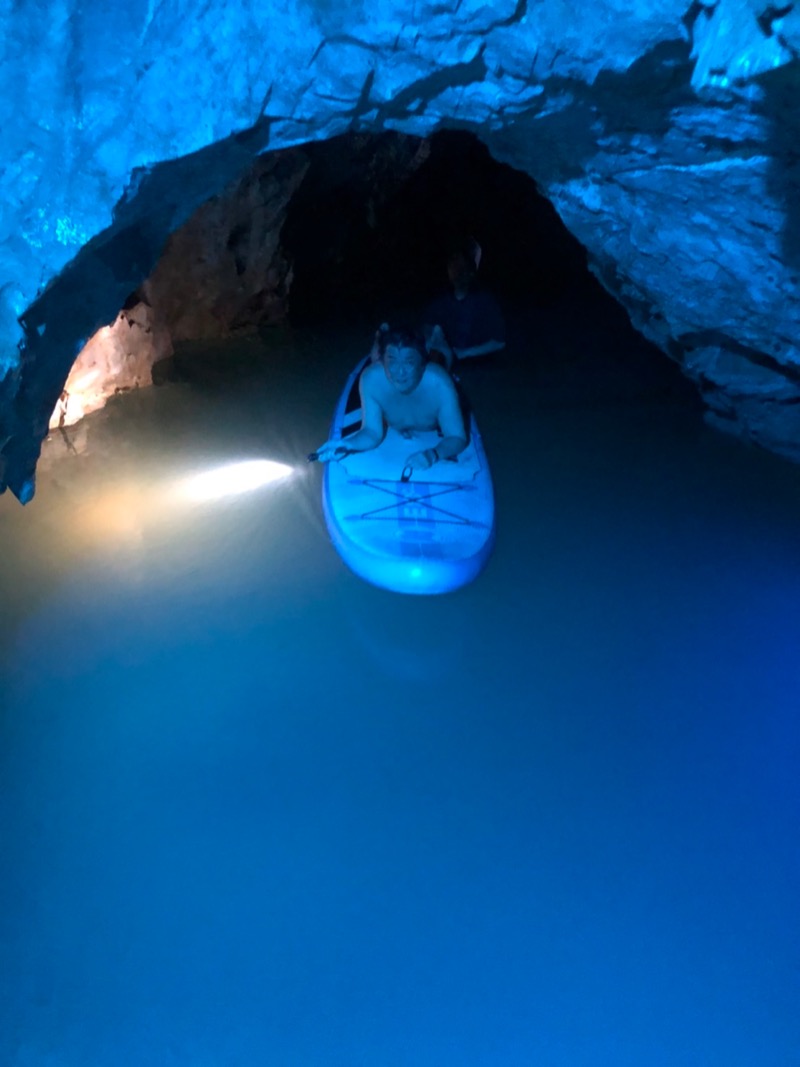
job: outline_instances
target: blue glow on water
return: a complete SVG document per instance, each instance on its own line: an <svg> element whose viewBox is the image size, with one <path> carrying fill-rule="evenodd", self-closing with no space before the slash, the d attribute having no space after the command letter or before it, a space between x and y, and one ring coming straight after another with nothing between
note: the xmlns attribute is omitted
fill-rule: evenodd
<svg viewBox="0 0 800 1067"><path fill-rule="evenodd" d="M260 433L264 453L290 463L323 435L341 378L309 391L308 382L334 352L344 377L353 357L349 339L325 339L325 349L291 353L265 386L207 403L170 387L132 398L92 421L99 451L45 467L29 510L2 498L2 714L0 718L0 826L2 830L0 1062L27 1065L134 1063L206 1064L635 1065L793 1063L798 1045L798 852L800 469L718 436L678 405L551 403L518 365L480 384L480 418L498 492L498 542L485 574L455 595L398 598L351 575L326 538L316 473L210 507L169 509L160 492L190 454L232 454L232 441Z"/></svg>

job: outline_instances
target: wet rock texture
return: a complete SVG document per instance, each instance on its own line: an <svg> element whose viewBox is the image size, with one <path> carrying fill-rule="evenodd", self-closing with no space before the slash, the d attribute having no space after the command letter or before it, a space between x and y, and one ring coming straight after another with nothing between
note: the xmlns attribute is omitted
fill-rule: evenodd
<svg viewBox="0 0 800 1067"><path fill-rule="evenodd" d="M56 5L45 19L35 5L3 5L1 92L15 105L5 122L0 173L0 439L4 479L22 498L28 494L39 442L81 344L99 327L113 322L126 299L150 274L167 237L268 149L288 148L354 130L427 135L445 124L477 132L497 158L528 172L588 250L590 265L647 337L660 344L697 384L718 424L800 459L800 225L800 111L800 7L755 1L601 0L578 10L565 0L465 0L451 4L406 0L335 4L314 0L295 3L217 0L189 8L175 0L114 6L90 0ZM237 314L229 298L222 315ZM263 288L247 297L269 300Z"/></svg>
<svg viewBox="0 0 800 1067"><path fill-rule="evenodd" d="M187 222L170 237L155 268L138 292L154 319L168 333L172 342L226 337L235 332L281 321L286 316L286 303L291 282L290 265L279 242L288 204L306 173L309 159L300 149L262 155L245 175L199 208Z"/></svg>
<svg viewBox="0 0 800 1067"><path fill-rule="evenodd" d="M154 365L169 358L173 351L170 334L154 316L151 308L138 301L132 308L122 310L112 324L99 330L82 349L73 364L50 420L50 429L72 425L91 412L102 407L111 395L152 384Z"/></svg>

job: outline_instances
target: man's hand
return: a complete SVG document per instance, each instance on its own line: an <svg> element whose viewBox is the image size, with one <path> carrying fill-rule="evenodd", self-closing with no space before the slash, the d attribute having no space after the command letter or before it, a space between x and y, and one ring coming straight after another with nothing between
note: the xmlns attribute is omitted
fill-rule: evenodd
<svg viewBox="0 0 800 1067"><path fill-rule="evenodd" d="M331 460L340 460L348 454L350 450L346 447L341 439L332 439L326 442L313 452L309 454L309 461L327 462Z"/></svg>
<svg viewBox="0 0 800 1067"><path fill-rule="evenodd" d="M445 355L451 355L453 350L448 341L441 326L435 325L426 339L426 346L428 351L438 351Z"/></svg>
<svg viewBox="0 0 800 1067"><path fill-rule="evenodd" d="M444 361L446 369L450 372L455 356L455 350L449 343L441 326L436 324L426 338L426 349L430 357L440 355Z"/></svg>
<svg viewBox="0 0 800 1067"><path fill-rule="evenodd" d="M421 470L426 470L432 467L438 461L439 457L435 449L426 449L412 454L406 459L405 469L411 468Z"/></svg>
<svg viewBox="0 0 800 1067"><path fill-rule="evenodd" d="M369 359L370 363L378 362L382 359L381 348L383 335L391 330L387 323L383 323L378 329L374 335L373 344L369 354Z"/></svg>

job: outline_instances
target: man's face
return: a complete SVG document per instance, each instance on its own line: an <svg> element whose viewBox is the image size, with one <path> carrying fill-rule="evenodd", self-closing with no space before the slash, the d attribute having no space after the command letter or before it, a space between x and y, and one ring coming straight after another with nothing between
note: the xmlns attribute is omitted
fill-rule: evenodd
<svg viewBox="0 0 800 1067"><path fill-rule="evenodd" d="M415 348L388 346L385 352L383 362L386 375L389 380L400 393L410 393L419 383L424 373L424 361L421 355Z"/></svg>
<svg viewBox="0 0 800 1067"><path fill-rule="evenodd" d="M448 277L453 288L458 293L465 293L469 290L473 276L473 272L469 263L463 255L459 254L454 254L448 259L447 269Z"/></svg>

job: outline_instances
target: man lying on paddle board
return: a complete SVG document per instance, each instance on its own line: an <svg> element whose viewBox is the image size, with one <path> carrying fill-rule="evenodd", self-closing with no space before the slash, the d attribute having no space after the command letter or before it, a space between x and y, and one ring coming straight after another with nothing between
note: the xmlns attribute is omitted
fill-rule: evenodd
<svg viewBox="0 0 800 1067"><path fill-rule="evenodd" d="M354 451L368 451L379 447L389 426L411 439L415 431L439 430L442 438L435 447L411 453L406 460L406 469L427 470L437 462L455 457L467 447L467 438L458 395L452 378L442 367L428 361L423 341L409 331L381 329L377 338L379 360L368 365L362 373L359 382L362 416L361 427L356 433L344 439L329 440L316 451L315 458L326 462Z"/></svg>

